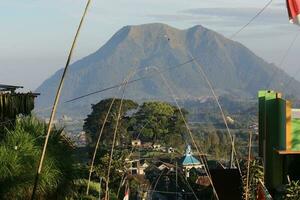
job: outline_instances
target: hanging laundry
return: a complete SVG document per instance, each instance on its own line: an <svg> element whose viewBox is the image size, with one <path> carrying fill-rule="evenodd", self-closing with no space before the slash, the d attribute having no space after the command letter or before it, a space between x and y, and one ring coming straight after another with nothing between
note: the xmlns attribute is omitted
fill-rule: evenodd
<svg viewBox="0 0 300 200"><path fill-rule="evenodd" d="M287 6L289 18L291 23L295 24L300 25L300 0L287 0L286 3L287 1Z"/></svg>

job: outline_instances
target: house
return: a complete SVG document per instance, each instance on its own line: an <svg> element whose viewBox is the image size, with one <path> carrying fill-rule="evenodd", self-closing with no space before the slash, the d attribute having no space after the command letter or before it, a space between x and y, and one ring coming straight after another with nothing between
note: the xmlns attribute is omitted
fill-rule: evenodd
<svg viewBox="0 0 300 200"><path fill-rule="evenodd" d="M128 170L129 174L134 175L145 175L145 169L149 167L149 165L146 161L145 159L134 159L130 160L127 160L127 161L129 165L129 166Z"/></svg>
<svg viewBox="0 0 300 200"><path fill-rule="evenodd" d="M175 151L176 150L172 147L169 147L168 149L168 153L174 153Z"/></svg>
<svg viewBox="0 0 300 200"><path fill-rule="evenodd" d="M161 144L153 144L153 149L156 150L160 150L161 148Z"/></svg>
<svg viewBox="0 0 300 200"><path fill-rule="evenodd" d="M87 136L85 131L82 131L78 133L77 140L76 139L77 146L82 147L86 146L88 143Z"/></svg>
<svg viewBox="0 0 300 200"><path fill-rule="evenodd" d="M151 142L146 142L142 144L142 147L145 149L152 149L153 147Z"/></svg>
<svg viewBox="0 0 300 200"><path fill-rule="evenodd" d="M199 175L195 183L201 186L205 186L206 187L211 185L209 177L206 175L201 175L200 177Z"/></svg>
<svg viewBox="0 0 300 200"><path fill-rule="evenodd" d="M131 143L132 147L141 147L142 143L141 144L141 140L137 139L136 140L132 140Z"/></svg>
<svg viewBox="0 0 300 200"><path fill-rule="evenodd" d="M17 88L18 89L23 88L22 86L18 86L6 85L0 84L0 121L2 124L9 125L13 124L13 123L18 115L30 115L32 111L34 108L34 102L39 93L31 93L33 92L25 93L16 93Z"/></svg>
<svg viewBox="0 0 300 200"><path fill-rule="evenodd" d="M173 164L165 163L163 163L157 166L157 168L161 171L166 169L172 171L174 171L175 167Z"/></svg>

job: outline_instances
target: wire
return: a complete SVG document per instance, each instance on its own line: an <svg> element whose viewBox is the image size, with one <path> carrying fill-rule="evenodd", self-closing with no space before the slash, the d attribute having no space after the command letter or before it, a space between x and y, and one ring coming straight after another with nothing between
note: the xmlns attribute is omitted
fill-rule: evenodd
<svg viewBox="0 0 300 200"><path fill-rule="evenodd" d="M188 133L199 155L203 154L203 152L199 150L199 149L191 131L182 111L178 103L177 98L173 90L168 83L166 79L163 75L164 74L160 73L159 74L165 85L169 91L171 96L175 102L176 105L181 116ZM211 177L209 170L205 167L204 168L205 172L209 178L211 184L213 188L214 193L217 199L218 200L219 200L219 198L215 188L212 180ZM206 167L205 162L201 156L200 158L201 161ZM158 71L160 70L156 67L153 67L153 69Z"/></svg>
<svg viewBox="0 0 300 200"><path fill-rule="evenodd" d="M112 162L114 150L116 140L117 130L118 132L119 123L121 116L122 109L124 97L125 97L125 92L127 85L128 84L125 84L123 88L122 95L122 96L119 107L118 112L115 128L113 137L113 141L111 150L109 163L108 168L107 176L106 181L105 199L108 199L109 185L110 177L110 173ZM130 72L128 79L126 79L126 82L133 76L136 71L135 69L131 74Z"/></svg>
<svg viewBox="0 0 300 200"><path fill-rule="evenodd" d="M293 80L293 78L294 80L296 76L297 78L298 73L299 75L300 69L298 69L294 74L294 76L290 76L292 77L283 85L283 88L288 88ZM294 44L299 36L300 32L297 32L296 36L295 37L290 46L291 46L290 48L289 46L288 52Z"/></svg>
<svg viewBox="0 0 300 200"><path fill-rule="evenodd" d="M89 192L89 189L91 177L93 170L94 163L98 148L104 128L108 119L108 117L112 108L113 105L116 99L116 98L115 96L112 100L106 115L101 128L96 144L92 159L91 165L90 167L88 181L86 193L88 196Z"/></svg>
<svg viewBox="0 0 300 200"><path fill-rule="evenodd" d="M233 137L230 131L225 115L223 109L215 92L211 82L210 81L199 62L195 61L195 63L198 67L200 73L204 78L209 87L212 94L216 102L221 113L222 118L226 127L227 132L230 138L231 142L232 149L234 154L235 154L237 166L240 174L242 177L242 175L236 151ZM192 57L194 57L190 54L189 52L189 56Z"/></svg>
<svg viewBox="0 0 300 200"><path fill-rule="evenodd" d="M233 34L230 37L230 39L232 39L236 36L241 32L248 26L260 15L268 8L273 1L274 0L270 0L260 11L259 9L259 12L255 15L243 26Z"/></svg>
<svg viewBox="0 0 300 200"><path fill-rule="evenodd" d="M300 32L297 32L297 33L292 40L284 54L280 61L279 66L279 68L281 68L289 54L289 53L293 46L299 36ZM268 88L271 86L272 81L275 77L277 74L279 70L275 70L272 75L267 85L267 89ZM294 78L292 77L288 80L290 80L289 82Z"/></svg>
<svg viewBox="0 0 300 200"><path fill-rule="evenodd" d="M68 103L79 100L80 99L96 94L116 88L124 85L124 83L121 83L114 85L100 90L85 94L74 98L66 101L63 103ZM201 59L199 58L194 58L192 59L179 64L172 67L167 68L160 71L159 73L165 72L167 71L176 69L193 62L196 59ZM130 84L139 81L149 78L150 78L157 74L157 72L146 76L143 76L140 78L129 81L128 82L127 84ZM142 70L148 70L148 68L146 68Z"/></svg>
<svg viewBox="0 0 300 200"><path fill-rule="evenodd" d="M142 132L147 125L149 125L150 121L148 119L147 122L143 125L139 131L139 132L136 138L134 139L137 140L138 140ZM126 172L123 172L122 178L120 182L117 194L117 198L119 197L119 193L122 186L122 181L125 177ZM126 158L125 160L128 159L130 159L133 154L133 152L136 148L137 147L133 146L132 145L131 150L129 154Z"/></svg>

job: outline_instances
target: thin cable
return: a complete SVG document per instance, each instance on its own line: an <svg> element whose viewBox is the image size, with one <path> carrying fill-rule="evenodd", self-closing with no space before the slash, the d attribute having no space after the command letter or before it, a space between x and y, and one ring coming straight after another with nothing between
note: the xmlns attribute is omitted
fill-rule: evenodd
<svg viewBox="0 0 300 200"><path fill-rule="evenodd" d="M122 176L119 186L117 194L117 198L119 197L119 193L121 189L122 185L123 179L125 179L125 177L126 171L125 171ZM136 138L135 139L135 140L139 139L140 136L145 127L150 123L149 119L141 129L140 129L138 134ZM130 159L133 154L133 151L137 148L134 146L132 146L130 153L126 158L125 160L128 159Z"/></svg>
<svg viewBox="0 0 300 200"><path fill-rule="evenodd" d="M65 103L67 103L78 100L82 98L83 98L96 94L109 90L116 88L123 85L122 84L122 83L115 85L99 90L94 92L88 93L84 95L65 101ZM238 34L255 20L272 2L274 0L270 0L254 17L250 19L250 21L243 26L243 27L233 34L230 38L231 39L237 35ZM194 61L195 60L189 60L185 62L180 64L179 65L172 68L169 68L165 70L171 70L185 65ZM127 83L130 84L150 77L146 76L148 77L141 77L141 78L130 81ZM152 74L151 76L153 76Z"/></svg>
<svg viewBox="0 0 300 200"><path fill-rule="evenodd" d="M194 145L196 149L199 154L200 155L204 154L200 152L203 152L201 151L200 151L195 140L187 122L185 118L181 108L180 107L178 103L177 98L173 90L168 83L166 79L162 73L159 73L164 83L168 89L171 95L171 96L175 102L176 105L184 123L187 130ZM215 188L212 180L211 177L209 170L205 167L204 168L205 172L209 178L211 184L213 188L215 195L217 199L218 200L219 198ZM204 165L205 166L204 162L202 157L200 156L200 159ZM152 68L159 71L159 70L157 67L153 66Z"/></svg>
<svg viewBox="0 0 300 200"><path fill-rule="evenodd" d="M200 73L202 75L210 89L211 92L217 104L219 109L224 123L226 127L227 132L230 138L233 151L235 155L236 159L237 166L239 171L240 175L242 175L238 159L232 134L231 134L225 115L223 109L215 92L211 82L210 81L207 76L199 62L195 61L194 63L197 65ZM193 58L193 57L188 51L189 56Z"/></svg>
<svg viewBox="0 0 300 200"><path fill-rule="evenodd" d="M296 34L289 45L287 49L284 53L282 58L281 59L279 64L279 68L282 68L285 61L289 54L289 53L297 39L298 39L300 32L297 32ZM272 75L267 85L267 89L268 88L270 87L273 80L277 74L279 70L275 70ZM292 76L289 82L291 81L293 77Z"/></svg>
<svg viewBox="0 0 300 200"><path fill-rule="evenodd" d="M118 84L101 89L96 91L79 96L66 101L58 105L60 105L74 102L83 98L97 94L114 89L120 87L124 85L124 83L120 83ZM172 67L167 68L163 70L161 70L162 73L179 68L190 63L194 61L194 59L199 59L201 58L195 58L191 60L189 60ZM128 85L145 79L150 78L156 75L157 73L156 71L155 73L145 76L143 76L140 78L132 80L127 83ZM33 112L37 113L49 110L53 108L53 106L49 106L47 107L38 109ZM139 71L146 70L144 69L140 69Z"/></svg>
<svg viewBox="0 0 300 200"><path fill-rule="evenodd" d="M187 185L191 192L191 195L192 193L197 200L198 200L198 198L195 192L188 181L186 180ZM167 163L163 161L158 159L157 161L163 164L170 164L172 163ZM156 182L155 186L152 191L157 191L155 190L156 188L156 184L157 186L158 180L161 178L159 177ZM181 175L183 179L184 181L185 179L182 173L179 173L179 175ZM176 171L179 171L180 172L177 168ZM164 172L162 169L162 173ZM152 183L151 185L153 185ZM173 191L172 193L174 193ZM178 193L177 191L176 193Z"/></svg>
<svg viewBox="0 0 300 200"><path fill-rule="evenodd" d="M260 11L259 9L259 12L255 15L243 26L237 31L229 37L231 38L229 39L232 39L236 36L241 32L248 26L260 15L268 8L273 1L274 0L270 0Z"/></svg>
<svg viewBox="0 0 300 200"><path fill-rule="evenodd" d="M72 57L81 28L87 13L91 0L88 0L83 14L82 16L78 27L72 44L67 60L57 91L51 114L47 132L42 152L36 176L32 193L31 198L31 200L34 200L38 182L42 169L46 151L50 134L52 129L52 125L57 107L60 97L64 82L67 71Z"/></svg>
<svg viewBox="0 0 300 200"><path fill-rule="evenodd" d="M94 163L98 148L101 138L105 126L109 115L111 111L113 105L116 99L116 96L115 96L112 101L110 105L106 115L99 134L95 148L92 159L91 166L90 168L88 181L86 193L88 196L89 190L89 188L91 177L93 170ZM134 76L136 74L136 70L135 68L134 73L129 72L128 77L124 79L124 83L130 79L130 76ZM128 85L123 86L125 87ZM120 88L121 90L121 87Z"/></svg>
<svg viewBox="0 0 300 200"><path fill-rule="evenodd" d="M113 141L111 150L109 163L108 168L107 176L106 181L105 200L108 200L108 196L110 176L111 167L113 156L115 143L116 141L116 137L118 129L119 123L121 116L122 109L124 97L125 97L125 92L127 84L125 84L123 88L122 97L119 107L118 112L116 123L115 129L114 132ZM129 78L125 81L128 82L132 75L133 74L136 72L134 70L133 73L129 75Z"/></svg>
<svg viewBox="0 0 300 200"><path fill-rule="evenodd" d="M116 98L115 96L112 100L106 115L101 128L96 144L92 159L91 165L90 167L88 181L86 193L88 196L89 192L89 189L91 177L93 170L94 163L98 148L104 128L108 119L108 117L111 111L113 105L116 99Z"/></svg>
<svg viewBox="0 0 300 200"><path fill-rule="evenodd" d="M114 85L100 90L85 94L74 98L66 101L63 103L68 103L79 100L80 99L96 94L101 93L105 91L113 89L124 85L124 83L121 83ZM194 61L194 59L201 59L199 58L193 58L193 59L186 61L175 66L164 69L159 72L160 73L162 73L179 68L190 63ZM157 73L157 72L146 76L143 76L140 78L129 81L128 82L127 84L130 84L139 81L149 78L150 78L156 75Z"/></svg>
<svg viewBox="0 0 300 200"><path fill-rule="evenodd" d="M188 187L196 199L197 200L198 200L198 198L196 194L188 181L189 180L186 180L184 176L182 175L184 174L179 173L179 175L181 175L184 181L185 179L186 182Z"/></svg>
<svg viewBox="0 0 300 200"><path fill-rule="evenodd" d="M297 78L298 73L299 75L300 69L298 69L294 74L294 76L290 76L292 77L288 80L288 82L284 84L283 88L288 88L293 80L293 78L294 80L296 76ZM298 32L296 36L296 39L298 38L300 32ZM293 43L297 41L295 40L295 41Z"/></svg>

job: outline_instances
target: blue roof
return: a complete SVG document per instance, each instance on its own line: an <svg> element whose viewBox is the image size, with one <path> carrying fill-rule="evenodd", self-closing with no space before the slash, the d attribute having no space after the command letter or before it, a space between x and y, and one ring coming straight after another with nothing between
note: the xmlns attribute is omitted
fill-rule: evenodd
<svg viewBox="0 0 300 200"><path fill-rule="evenodd" d="M191 155L186 155L183 160L182 163L182 165L196 165L201 164L200 161Z"/></svg>
<svg viewBox="0 0 300 200"><path fill-rule="evenodd" d="M182 165L197 165L201 164L200 161L193 156L192 157L192 152L191 147L192 146L188 145L187 144L186 151L185 155L182 160Z"/></svg>

